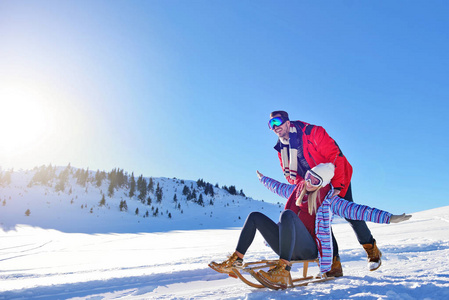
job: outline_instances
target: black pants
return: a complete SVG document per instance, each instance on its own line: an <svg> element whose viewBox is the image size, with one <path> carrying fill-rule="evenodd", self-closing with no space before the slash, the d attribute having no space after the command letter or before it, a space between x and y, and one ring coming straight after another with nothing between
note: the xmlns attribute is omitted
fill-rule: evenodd
<svg viewBox="0 0 449 300"><path fill-rule="evenodd" d="M349 222L353 229L355 233L360 244L373 244L374 240L374 239L368 227L367 226L365 221L346 219ZM344 198L345 199L351 202L353 202L351 184L350 184L347 192Z"/></svg>
<svg viewBox="0 0 449 300"><path fill-rule="evenodd" d="M290 210L286 210L281 213L279 223L277 224L265 215L259 212L254 212L250 213L242 229L236 250L244 255L253 241L255 236L256 230L259 230L265 240L270 246L281 258L288 261L293 260L316 259L318 254L317 246L315 241L302 222L294 212Z"/></svg>

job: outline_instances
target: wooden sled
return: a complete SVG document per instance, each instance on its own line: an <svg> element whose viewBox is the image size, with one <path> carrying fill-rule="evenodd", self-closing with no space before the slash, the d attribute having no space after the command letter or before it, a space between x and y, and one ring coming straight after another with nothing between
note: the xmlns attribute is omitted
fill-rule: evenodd
<svg viewBox="0 0 449 300"><path fill-rule="evenodd" d="M228 274L232 277L238 278L248 285L255 288L263 288L267 287L274 290L305 286L311 283L323 282L334 279L336 277L328 277L315 279L314 276L307 276L309 263L318 263L318 259L313 260L301 260L291 261L292 267L296 264L303 264L303 272L302 277L296 278L292 278L290 273L289 284L286 286L274 285L270 283L263 280L258 274L256 270L260 269L269 268L275 266L278 260L263 260L255 262L250 262L246 263L241 267L236 268L232 268L233 274ZM253 282L247 279L241 272L249 273L258 283Z"/></svg>

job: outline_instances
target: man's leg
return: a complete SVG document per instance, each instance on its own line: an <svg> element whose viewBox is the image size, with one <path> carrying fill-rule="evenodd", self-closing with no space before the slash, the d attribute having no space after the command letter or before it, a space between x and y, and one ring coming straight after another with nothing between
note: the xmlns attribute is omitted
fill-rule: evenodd
<svg viewBox="0 0 449 300"><path fill-rule="evenodd" d="M358 240L361 245L368 244L372 244L374 243L374 239L365 221L346 219L349 222L353 229L356 235ZM353 202L351 184L350 184L347 192L344 198L348 201Z"/></svg>
<svg viewBox="0 0 449 300"><path fill-rule="evenodd" d="M365 221L354 220L346 219L352 227L356 235L359 242L363 247L367 254L368 262L368 266L371 271L377 270L381 264L381 257L382 255L376 244L376 242L371 233ZM350 184L347 192L344 198L345 199L353 203L351 184Z"/></svg>

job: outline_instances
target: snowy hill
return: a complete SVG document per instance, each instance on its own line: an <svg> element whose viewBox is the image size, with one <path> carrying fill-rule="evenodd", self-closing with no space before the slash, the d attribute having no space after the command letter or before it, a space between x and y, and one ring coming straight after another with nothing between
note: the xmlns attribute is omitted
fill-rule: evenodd
<svg viewBox="0 0 449 300"><path fill-rule="evenodd" d="M142 177L134 179L136 188L131 198L130 193L133 174L129 175L120 170L114 170L109 173L65 167L43 166L32 170L14 172L6 171L0 172L0 226L6 229L12 229L18 224L23 224L68 232L97 233L155 232L157 231L222 228L242 226L247 214L252 211L263 211L270 215L277 216L283 206L254 200L237 191L233 192L234 186L220 188L200 179L196 181L178 179ZM138 191L139 180L143 181L146 188L143 196ZM111 181L118 181L122 180L111 188ZM160 202L156 195L160 188ZM127 209L122 209L125 202ZM152 189L148 188L152 181Z"/></svg>

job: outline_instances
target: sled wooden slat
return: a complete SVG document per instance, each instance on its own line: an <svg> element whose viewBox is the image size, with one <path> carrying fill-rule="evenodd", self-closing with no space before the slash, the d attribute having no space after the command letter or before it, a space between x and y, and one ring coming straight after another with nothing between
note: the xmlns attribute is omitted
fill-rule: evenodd
<svg viewBox="0 0 449 300"><path fill-rule="evenodd" d="M250 286L256 288L265 288L265 286L261 284L254 283L245 278L237 269L233 268L233 271L236 276L245 283Z"/></svg>
<svg viewBox="0 0 449 300"><path fill-rule="evenodd" d="M288 286L281 286L269 284L260 278L255 270L269 268L275 265L279 260L260 260L260 261L244 263L243 266L237 268L233 268L233 274L229 276L238 278L248 285L255 288L263 288L267 287L271 289L281 289L298 287L302 286L306 286L311 283L315 283L322 282L334 279L334 277L329 277L313 279L315 278L312 276L307 276L308 271L309 263L319 263L318 259L313 260L301 260L291 261L292 267L296 264L302 264L303 270L302 275L304 276L297 278L292 278L290 274L289 282ZM257 282L253 282L244 277L242 271L250 274Z"/></svg>

